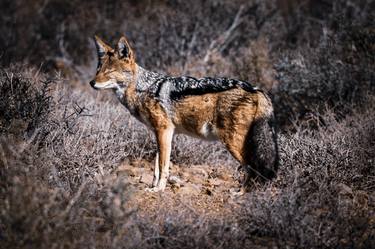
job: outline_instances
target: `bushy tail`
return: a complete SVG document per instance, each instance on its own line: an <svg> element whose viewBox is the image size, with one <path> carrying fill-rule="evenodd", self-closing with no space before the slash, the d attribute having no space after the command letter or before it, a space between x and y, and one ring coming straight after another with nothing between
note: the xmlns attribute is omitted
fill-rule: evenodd
<svg viewBox="0 0 375 249"><path fill-rule="evenodd" d="M247 159L248 165L248 173L253 177L259 176L263 180L271 179L276 176L279 158L278 150L277 137L272 103L269 97L263 91L258 91L258 103L254 121L249 131L247 139L248 153Z"/></svg>

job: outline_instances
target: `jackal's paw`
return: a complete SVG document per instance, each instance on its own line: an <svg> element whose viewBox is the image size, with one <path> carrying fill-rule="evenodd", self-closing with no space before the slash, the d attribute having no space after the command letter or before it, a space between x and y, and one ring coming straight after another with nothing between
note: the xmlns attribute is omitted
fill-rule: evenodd
<svg viewBox="0 0 375 249"><path fill-rule="evenodd" d="M154 189L157 185L159 179L155 179L154 177L152 184L152 186Z"/></svg>
<svg viewBox="0 0 375 249"><path fill-rule="evenodd" d="M158 186L154 187L148 188L145 189L146 192L155 192L153 193L159 192L163 192L164 190L165 189Z"/></svg>

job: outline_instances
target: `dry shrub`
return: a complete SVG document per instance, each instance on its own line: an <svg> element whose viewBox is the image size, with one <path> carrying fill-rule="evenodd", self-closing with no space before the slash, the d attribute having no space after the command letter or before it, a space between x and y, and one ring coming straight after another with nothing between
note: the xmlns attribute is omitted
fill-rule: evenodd
<svg viewBox="0 0 375 249"><path fill-rule="evenodd" d="M222 18L226 17L234 17L240 5L247 2L242 0L223 2L212 0L199 3L189 3L185 1L109 1L105 3L92 1L88 2L59 0L43 1L38 0L26 2L20 0L2 2L0 31L7 35L0 38L0 44L3 64L22 60L24 58L33 63L38 64L43 61L47 61L44 66L51 69L57 67L70 68L73 72L73 76L78 77L85 73L79 66L89 63L95 55L93 43L88 42L91 36L97 34L110 41L118 39L121 34L127 34L131 41L135 41L134 48L139 51L138 61L143 65L161 70L173 63L180 63L190 56L197 55L206 49L210 43L214 39L230 25L232 18ZM248 25L244 23L242 29Z"/></svg>
<svg viewBox="0 0 375 249"><path fill-rule="evenodd" d="M0 243L2 248L89 248L94 246L118 248L118 244L131 244L135 241L126 241L130 236L129 231L133 231L134 223L131 219L132 210L124 210L123 206L129 195L129 187L123 177L111 179L107 176L98 176L94 178L88 178L76 189L70 189L61 185L61 180L56 177L52 177L55 169L51 169L46 162L45 152L40 152L30 140L27 144L9 145L11 139L2 137L1 146L3 155L6 154L6 158L2 158L0 174L1 184L0 196L2 200L0 204L0 226L2 230L2 235ZM55 172L59 175L69 170L74 171L74 167L61 172Z"/></svg>
<svg viewBox="0 0 375 249"><path fill-rule="evenodd" d="M269 54L269 42L264 38L259 38L258 40L252 41L248 47L239 51L240 56L238 56L236 61L234 64L234 74L241 79L252 83L264 89L269 91L272 89L277 87L276 74L275 70L274 70L272 61Z"/></svg>
<svg viewBox="0 0 375 249"><path fill-rule="evenodd" d="M33 130L41 123L46 121L49 112L51 108L49 92L52 79L42 78L39 79L38 84L35 84L36 81L26 75L32 73L30 72L22 74L20 73L21 67L13 65L11 70L0 69L0 94L1 98L0 103L0 133L15 133L18 135L25 131L29 132ZM38 73L36 72L33 74L38 78Z"/></svg>
<svg viewBox="0 0 375 249"><path fill-rule="evenodd" d="M210 142L192 138L185 135L176 135L173 141L172 148L172 152L171 159L174 163L182 165L197 165L201 164L220 165L226 165L232 167L234 167L238 165L237 161L233 159L229 152L226 150L225 146L220 143L216 142Z"/></svg>
<svg viewBox="0 0 375 249"><path fill-rule="evenodd" d="M372 113L374 98L369 109L340 121L331 111L318 117L325 120L325 125L315 130L297 127L295 133L280 135L281 165L280 176L270 187L250 193L246 209L249 216L243 220L248 229L248 233L255 235L275 237L283 245L299 248L371 248L375 242L374 223L373 217L375 208L374 192L375 188L375 170L373 160L375 155L374 144L375 119Z"/></svg>
<svg viewBox="0 0 375 249"><path fill-rule="evenodd" d="M228 219L228 220L220 218L216 219L209 219L203 215L199 215L193 212L182 211L177 213L169 208L162 206L158 213L146 219L140 219L139 222L143 235L146 239L142 241L143 243L139 245L139 248L227 248L241 248L246 247L257 248L255 243L250 239L242 228L238 226L234 220ZM184 210L189 208L183 204L173 208Z"/></svg>
<svg viewBox="0 0 375 249"><path fill-rule="evenodd" d="M355 27L342 21L337 31L322 36L320 45L315 48L307 47L301 47L298 52L294 51L287 55L282 56L276 65L277 75L279 83L278 88L273 91L276 111L276 115L281 125L288 124L294 119L307 119L315 109L322 112L326 105L334 109L337 114L344 115L350 113L354 105L360 106L367 101L363 96L370 94L374 94L375 89L374 80L374 62L373 57L368 56L368 49L360 49L359 44L368 44L374 35L369 31L365 33L366 28L361 28L357 32Z"/></svg>
<svg viewBox="0 0 375 249"><path fill-rule="evenodd" d="M30 124L29 120L38 120L31 131L27 130L28 125L23 126L17 125L17 134L10 127L2 133L0 147L1 158L0 165L0 200L0 226L2 231L0 244L6 248L77 248L97 246L109 246L116 248L125 243L131 245L134 241L128 241L129 231L133 231L131 217L132 210L125 210L124 205L131 191L124 177L113 178L110 174L117 164L126 157L147 157L147 153L154 153L154 147L148 143L149 135L142 132L131 132L125 125L134 122L121 118L120 106L114 107L108 104L91 102L80 94L64 87L54 86L49 93L43 88L33 88L44 81L44 76L30 78L26 75L18 74L12 69L4 69L3 74L12 75L11 80L7 77L0 78L2 89L2 103L15 103L10 116L1 116L2 123L6 123L12 118L24 117L26 124ZM39 102L35 96L44 96L44 101ZM29 112L24 112L25 106L30 104ZM43 106L45 112L35 112ZM20 84L12 89L11 85L16 82ZM88 112L93 108L94 114ZM16 69L22 71L22 66ZM137 130L137 125L131 131Z"/></svg>

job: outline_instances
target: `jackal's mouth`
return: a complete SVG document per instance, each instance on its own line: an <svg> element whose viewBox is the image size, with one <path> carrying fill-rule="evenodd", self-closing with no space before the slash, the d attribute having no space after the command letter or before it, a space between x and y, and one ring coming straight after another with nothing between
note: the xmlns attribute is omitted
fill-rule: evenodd
<svg viewBox="0 0 375 249"><path fill-rule="evenodd" d="M113 80L109 80L105 82L101 82L99 83L94 80L93 80L89 82L91 83L90 84L94 89L98 90L103 89L110 89L117 88L118 86L118 84Z"/></svg>

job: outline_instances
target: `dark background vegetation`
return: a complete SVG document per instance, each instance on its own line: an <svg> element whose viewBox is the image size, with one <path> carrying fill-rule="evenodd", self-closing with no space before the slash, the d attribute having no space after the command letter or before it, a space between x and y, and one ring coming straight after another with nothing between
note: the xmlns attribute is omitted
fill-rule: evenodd
<svg viewBox="0 0 375 249"><path fill-rule="evenodd" d="M0 248L228 248L244 248L255 238L273 240L279 248L374 248L375 242L375 81L375 10L375 2L370 0L349 1L307 0L226 1L210 0L203 1L133 0L125 1L1 0L0 8ZM140 217L135 210L127 210L124 206L132 192L124 176L112 179L111 172L124 160L142 158L151 161L156 149L153 136L129 116L111 96L104 93L95 93L87 86L95 71L96 53L92 39L95 33L114 45L122 34L126 34L135 50L138 63L148 69L174 75L188 74L195 76L226 76L249 81L268 90L273 98L279 133L281 163L278 179L256 188L244 197L242 208L234 219L209 219L185 209L176 217L164 212L150 218ZM205 143L179 136L175 140L172 158L175 164L203 164L224 165L235 168L236 164L219 144Z"/></svg>

